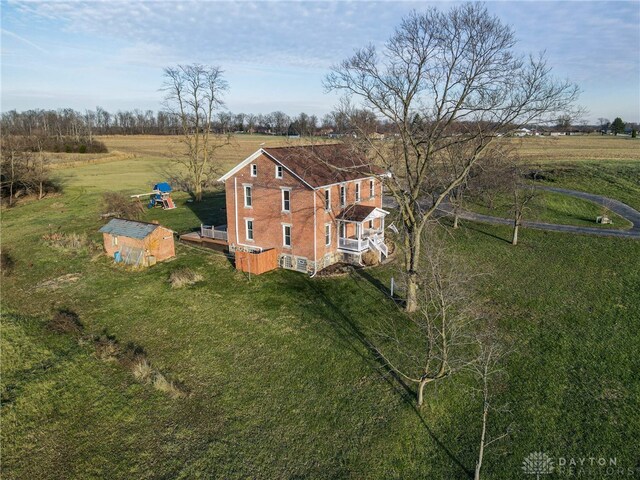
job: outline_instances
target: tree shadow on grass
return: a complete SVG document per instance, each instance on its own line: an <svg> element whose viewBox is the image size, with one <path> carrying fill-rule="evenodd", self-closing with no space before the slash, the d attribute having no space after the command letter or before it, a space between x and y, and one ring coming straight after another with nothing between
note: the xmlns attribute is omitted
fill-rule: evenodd
<svg viewBox="0 0 640 480"><path fill-rule="evenodd" d="M311 280L308 284L318 302L330 313L325 316L327 323L331 326L338 337L343 342L367 364L371 366L380 376L400 397L413 411L429 436L442 451L468 476L472 477L473 471L467 468L460 460L436 434L426 421L422 413L416 405L416 394L414 390L398 373L393 370L381 356L377 348L357 322L353 320L346 310L329 297L319 283ZM381 299L379 295L372 294L371 290L364 287L356 275L351 275L356 284L371 301L377 306L382 302L391 302L391 299ZM362 270L357 273L368 282L377 282L382 288L386 288L381 282L367 273L362 276ZM398 308L394 305L390 307L399 312Z"/></svg>

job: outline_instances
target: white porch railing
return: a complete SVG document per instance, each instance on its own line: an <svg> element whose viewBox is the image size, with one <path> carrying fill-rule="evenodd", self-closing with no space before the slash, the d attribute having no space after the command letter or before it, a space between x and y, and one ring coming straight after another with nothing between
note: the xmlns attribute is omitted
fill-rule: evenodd
<svg viewBox="0 0 640 480"><path fill-rule="evenodd" d="M339 237L339 241L338 245L340 249L349 250L359 252L364 251L368 249L368 239L362 239L358 240L358 239Z"/></svg>
<svg viewBox="0 0 640 480"><path fill-rule="evenodd" d="M227 233L227 226L225 225L218 226L204 225L201 224L201 237L211 238L213 239L227 241L228 238Z"/></svg>

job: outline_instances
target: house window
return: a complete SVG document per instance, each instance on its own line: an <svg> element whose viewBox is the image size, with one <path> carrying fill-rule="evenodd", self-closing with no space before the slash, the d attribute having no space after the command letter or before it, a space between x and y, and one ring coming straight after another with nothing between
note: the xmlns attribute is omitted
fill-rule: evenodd
<svg viewBox="0 0 640 480"><path fill-rule="evenodd" d="M343 208L346 204L346 187L343 185L341 185L340 188L340 204Z"/></svg>
<svg viewBox="0 0 640 480"><path fill-rule="evenodd" d="M331 224L325 224L325 245L327 246L331 245Z"/></svg>
<svg viewBox="0 0 640 480"><path fill-rule="evenodd" d="M368 224L369 228L369 229L373 229L373 220L369 220Z"/></svg>
<svg viewBox="0 0 640 480"><path fill-rule="evenodd" d="M326 211L330 211L331 209L331 197L330 193L331 193L330 189L326 189L324 194L325 208Z"/></svg>
<svg viewBox="0 0 640 480"><path fill-rule="evenodd" d="M291 247L291 225L285 225L287 224L283 225L283 246L286 247Z"/></svg>
<svg viewBox="0 0 640 480"><path fill-rule="evenodd" d="M245 207L252 207L252 187L248 185L247 184L244 188L244 201Z"/></svg>
<svg viewBox="0 0 640 480"><path fill-rule="evenodd" d="M253 227L253 219L247 219L246 222L246 239L252 241L254 240Z"/></svg>
<svg viewBox="0 0 640 480"><path fill-rule="evenodd" d="M118 244L118 237L116 236L112 236L112 246L117 246Z"/></svg>
<svg viewBox="0 0 640 480"><path fill-rule="evenodd" d="M370 197L372 200L375 196L375 187L374 180L370 180L369 183Z"/></svg>
<svg viewBox="0 0 640 480"><path fill-rule="evenodd" d="M275 168L275 177L279 179L282 179L283 177L283 166L281 165L276 165Z"/></svg>
<svg viewBox="0 0 640 480"><path fill-rule="evenodd" d="M252 164L251 167L251 176L253 177L257 177L257 164Z"/></svg>
<svg viewBox="0 0 640 480"><path fill-rule="evenodd" d="M360 189L360 183L356 183L355 186L355 202L359 202L361 200Z"/></svg>
<svg viewBox="0 0 640 480"><path fill-rule="evenodd" d="M290 212L290 201L291 191L283 188L282 193L282 211L285 212Z"/></svg>

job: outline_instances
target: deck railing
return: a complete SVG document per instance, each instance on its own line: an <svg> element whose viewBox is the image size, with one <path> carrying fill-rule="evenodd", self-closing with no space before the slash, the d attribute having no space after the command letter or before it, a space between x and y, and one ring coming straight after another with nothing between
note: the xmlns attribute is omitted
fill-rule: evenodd
<svg viewBox="0 0 640 480"><path fill-rule="evenodd" d="M227 226L225 225L218 226L206 225L201 225L201 231L200 233L202 237L211 238L213 239L227 241L228 237L227 232Z"/></svg>
<svg viewBox="0 0 640 480"><path fill-rule="evenodd" d="M360 252L366 250L368 247L368 239L361 239L361 240L349 238L339 237L339 248L349 250Z"/></svg>

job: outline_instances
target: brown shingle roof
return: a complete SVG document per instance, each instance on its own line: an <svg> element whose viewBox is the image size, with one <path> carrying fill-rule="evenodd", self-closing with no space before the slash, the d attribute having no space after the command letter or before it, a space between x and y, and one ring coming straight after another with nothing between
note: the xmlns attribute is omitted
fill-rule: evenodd
<svg viewBox="0 0 640 480"><path fill-rule="evenodd" d="M336 218L339 220L351 221L356 222L361 222L371 214L376 208L375 206L369 206L356 204L346 207Z"/></svg>
<svg viewBox="0 0 640 480"><path fill-rule="evenodd" d="M383 174L384 170L371 164L364 156L342 144L293 147L264 148L265 152L313 187L318 187Z"/></svg>

